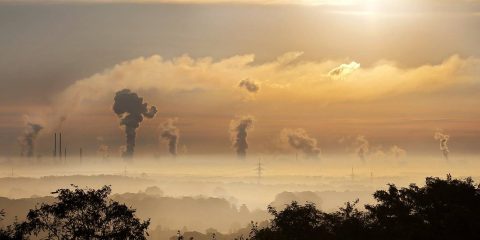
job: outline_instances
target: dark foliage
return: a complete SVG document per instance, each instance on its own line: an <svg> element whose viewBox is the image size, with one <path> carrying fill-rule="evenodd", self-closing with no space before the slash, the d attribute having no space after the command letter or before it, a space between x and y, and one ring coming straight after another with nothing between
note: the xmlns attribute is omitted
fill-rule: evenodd
<svg viewBox="0 0 480 240"><path fill-rule="evenodd" d="M43 239L63 239L61 240L76 239L146 239L147 231L149 224L149 220L141 222L135 215L135 210L131 209L125 205L111 200L107 197L111 194L111 187L105 186L98 190L92 189L81 189L74 185L74 190L68 189L60 189L52 193L57 195L55 204L42 204L41 206L29 211L25 222L11 226L4 231L13 239L27 239L32 236Z"/></svg>
<svg viewBox="0 0 480 240"><path fill-rule="evenodd" d="M419 187L413 184L406 188L399 189L394 185L390 183L388 190L381 190L374 193L377 204L365 206L365 211L358 210L355 206L358 200L354 203L347 203L344 207L333 213L325 213L317 209L314 204L307 204L302 206L297 203L293 202L280 212L270 206L268 210L274 218L268 227L260 229L254 225L252 229L251 238L255 240L280 240L287 239L291 240L332 239L396 239L401 240L432 239L480 239L480 190L469 177L464 180L452 179L450 175L445 179L427 178L425 187Z"/></svg>

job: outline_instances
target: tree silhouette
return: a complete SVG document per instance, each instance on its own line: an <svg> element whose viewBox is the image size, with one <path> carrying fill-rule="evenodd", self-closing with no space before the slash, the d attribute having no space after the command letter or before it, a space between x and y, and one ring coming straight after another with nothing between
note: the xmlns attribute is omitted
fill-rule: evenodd
<svg viewBox="0 0 480 240"><path fill-rule="evenodd" d="M108 185L97 190L93 189L81 189L73 185L74 189L60 189L54 192L58 201L52 204L42 204L38 209L38 207L29 211L26 221L20 224L19 230L26 237L33 235L40 238L51 239L137 239L141 240L146 239L147 231L150 221L140 221L135 215L135 210L131 209L125 205L111 200L107 197L111 194L111 189Z"/></svg>
<svg viewBox="0 0 480 240"><path fill-rule="evenodd" d="M279 212L271 207L267 208L273 217L268 227L259 230L257 225L253 225L251 238L255 240L278 240L289 239L294 240L327 239L386 239L411 240L424 239L428 240L459 239L480 239L480 189L470 177L464 180L452 179L449 174L446 179L427 177L425 187L419 187L413 184L406 188L399 189L393 184L388 185L388 189L376 191L373 196L379 203L365 206L366 211L360 211L355 207L359 200L352 203L347 202L345 206L332 213L325 213L317 209L314 204L309 203L303 206L294 201Z"/></svg>

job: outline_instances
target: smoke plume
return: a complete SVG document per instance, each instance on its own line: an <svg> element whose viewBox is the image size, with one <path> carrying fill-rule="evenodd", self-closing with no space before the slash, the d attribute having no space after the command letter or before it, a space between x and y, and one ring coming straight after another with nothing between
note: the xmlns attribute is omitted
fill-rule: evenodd
<svg viewBox="0 0 480 240"><path fill-rule="evenodd" d="M448 141L450 136L441 132L442 131L436 131L434 135L434 139L439 141L440 150L441 150L444 157L448 160L449 150L448 145Z"/></svg>
<svg viewBox="0 0 480 240"><path fill-rule="evenodd" d="M240 82L238 86L245 89L249 92L251 93L255 93L259 91L259 86L258 84L254 82L249 80L250 79L245 79Z"/></svg>
<svg viewBox="0 0 480 240"><path fill-rule="evenodd" d="M233 146L236 150L237 156L241 158L245 158L246 156L246 150L248 149L247 134L248 130L252 129L253 128L254 118L251 116L245 116L238 118L231 121L230 126L230 130L232 137Z"/></svg>
<svg viewBox="0 0 480 240"><path fill-rule="evenodd" d="M160 137L168 142L169 153L174 156L178 155L177 154L178 143L179 137L179 132L178 128L173 124L176 122L176 119L168 119L167 121L163 123L160 127L161 131Z"/></svg>
<svg viewBox="0 0 480 240"><path fill-rule="evenodd" d="M18 138L19 143L21 148L21 154L22 156L33 157L34 153L35 145L35 141L39 133L43 128L41 125L28 122L25 130L22 136Z"/></svg>
<svg viewBox="0 0 480 240"><path fill-rule="evenodd" d="M400 158L405 157L407 153L406 150L401 148L396 145L394 145L390 147L389 152L391 155L397 159Z"/></svg>
<svg viewBox="0 0 480 240"><path fill-rule="evenodd" d="M309 136L307 132L301 128L296 129L283 129L281 133L281 137L283 141L288 143L292 147L297 150L301 151L308 157L313 158L317 158L321 151L317 144L317 140Z"/></svg>
<svg viewBox="0 0 480 240"><path fill-rule="evenodd" d="M143 117L153 118L157 112L156 106L147 107L148 104L143 102L143 98L139 97L136 93L132 92L128 89L124 89L117 92L114 98L113 110L117 115L120 119L120 125L125 125L126 141L126 150L121 154L125 158L129 158L133 157L134 149L135 145L136 131L140 124L143 120Z"/></svg>
<svg viewBox="0 0 480 240"><path fill-rule="evenodd" d="M363 161L365 161L366 157L369 152L369 143L365 136L361 135L360 135L358 136L357 136L354 143L355 149L355 151L358 157Z"/></svg>

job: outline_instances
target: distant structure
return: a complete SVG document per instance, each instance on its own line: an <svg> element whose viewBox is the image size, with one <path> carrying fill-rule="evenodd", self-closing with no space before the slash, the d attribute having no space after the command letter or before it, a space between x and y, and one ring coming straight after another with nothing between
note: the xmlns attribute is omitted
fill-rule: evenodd
<svg viewBox="0 0 480 240"><path fill-rule="evenodd" d="M261 159L259 159L257 169L256 167L257 173L257 184L261 184L260 183L262 176L262 172L264 169L262 166Z"/></svg>
<svg viewBox="0 0 480 240"><path fill-rule="evenodd" d="M79 153L80 163L82 163L83 151L82 147L81 149L80 147Z"/></svg>
<svg viewBox="0 0 480 240"><path fill-rule="evenodd" d="M53 157L56 158L57 150L57 133L54 133L54 144Z"/></svg>
<svg viewBox="0 0 480 240"><path fill-rule="evenodd" d="M54 144L53 157L56 158L58 157L60 162L62 162L62 157L66 163L67 154L66 151L66 145L63 149L63 155L62 152L62 132L58 133L58 147L57 144L57 133L54 133Z"/></svg>

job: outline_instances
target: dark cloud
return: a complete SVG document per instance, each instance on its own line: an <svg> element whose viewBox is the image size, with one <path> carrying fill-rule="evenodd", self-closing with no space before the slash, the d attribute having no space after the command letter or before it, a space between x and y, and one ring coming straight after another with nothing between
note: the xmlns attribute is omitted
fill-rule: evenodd
<svg viewBox="0 0 480 240"><path fill-rule="evenodd" d="M132 92L128 89L124 89L117 92L114 98L114 102L113 109L117 116L121 119L120 124L125 126L126 139L126 148L122 155L125 158L129 158L133 157L136 135L136 130L139 126L142 121L143 121L143 117L153 118L157 112L156 106L150 106L150 108L147 107L148 104L143 102L143 98L139 97L136 93Z"/></svg>
<svg viewBox="0 0 480 240"><path fill-rule="evenodd" d="M250 92L253 93L255 93L259 91L259 85L256 83L248 79L247 79L240 81L240 82L238 86L245 89Z"/></svg>

